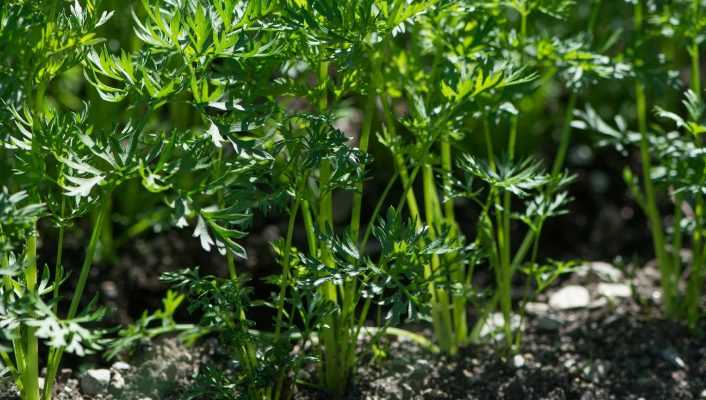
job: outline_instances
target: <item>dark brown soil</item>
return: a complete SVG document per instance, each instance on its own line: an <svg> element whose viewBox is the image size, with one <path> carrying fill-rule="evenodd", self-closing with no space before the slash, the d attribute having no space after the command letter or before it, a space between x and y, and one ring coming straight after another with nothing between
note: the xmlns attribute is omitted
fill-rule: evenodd
<svg viewBox="0 0 706 400"><path fill-rule="evenodd" d="M559 330L551 332L543 329L537 318L529 318L520 355L507 360L501 359L491 346L472 346L455 357L432 355L409 341L393 341L387 344L388 359L361 366L358 372L356 390L348 399L459 399L501 399L516 400L549 399L555 400L566 399L594 400L605 399L706 399L706 341L703 337L693 336L683 327L671 322L641 314L631 307L621 306L616 308L608 307L562 314L567 322ZM308 393L298 399L326 398Z"/></svg>
<svg viewBox="0 0 706 400"><path fill-rule="evenodd" d="M706 399L706 337L691 332L681 324L663 319L653 304L636 302L637 297L620 300L596 302L585 308L561 311L534 309L527 317L521 349L517 355L504 357L496 350L500 347L491 343L469 347L452 357L432 353L406 338L387 336L373 358L366 338L362 338L360 361L353 388L345 400L403 399L408 400L486 400L497 399L518 400L549 399L607 400L612 399L640 400L677 400ZM59 386L64 400L142 398L178 400L205 361L203 347L189 351L182 347L171 345L185 355L174 358L174 349L148 357L141 351L131 362L136 371L145 371L132 376L154 376L155 382L147 389L127 379L126 397L108 394L95 397L82 396L77 384L80 373L76 370L65 373ZM295 400L329 400L326 395L301 385ZM573 277L567 282L593 288L585 279ZM181 371L179 380L168 378L161 371ZM0 391L0 399L5 394L12 399L11 391ZM140 353L148 359L147 363L140 361ZM638 292L649 292L649 288L642 287ZM706 330L706 323L701 323L701 331ZM310 381L317 379L312 370Z"/></svg>

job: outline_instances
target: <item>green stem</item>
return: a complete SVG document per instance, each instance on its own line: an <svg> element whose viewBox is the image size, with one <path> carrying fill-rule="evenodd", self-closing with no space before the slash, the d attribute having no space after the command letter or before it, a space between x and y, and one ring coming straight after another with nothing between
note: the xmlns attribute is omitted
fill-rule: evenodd
<svg viewBox="0 0 706 400"><path fill-rule="evenodd" d="M65 228L63 219L65 214L65 196L62 196L60 211L61 218L58 232L57 247L57 253L55 261L54 283L53 294L53 299L55 303L53 308L55 315L58 311L58 302L60 294L59 291L59 286L63 278L62 258L63 256L63 247Z"/></svg>
<svg viewBox="0 0 706 400"><path fill-rule="evenodd" d="M278 299L277 310L277 314L275 326L275 341L278 341L280 335L281 329L282 318L285 305L285 296L287 288L289 284L290 268L290 262L291 248L295 224L297 214L299 209L300 201L297 199L291 209L288 224L283 259L283 268Z"/></svg>
<svg viewBox="0 0 706 400"><path fill-rule="evenodd" d="M68 320L73 319L77 313L92 265L96 249L102 230L102 226L105 219L107 208L101 205L93 226L88 246L83 261L76 287L74 291L68 312L66 318ZM43 400L50 400L52 389L65 348L56 348L50 352L43 395Z"/></svg>
<svg viewBox="0 0 706 400"><path fill-rule="evenodd" d="M566 109L565 115L561 131L559 149L555 158L551 173L552 177L556 177L560 174L564 164L571 139L571 124L576 103L577 97L577 93L573 92L570 95Z"/></svg>
<svg viewBox="0 0 706 400"><path fill-rule="evenodd" d="M394 184L399 176L399 171L395 171L395 172L388 182L380 197L379 197L363 236L362 240L359 243L359 251L362 253L375 225L375 223L388 195Z"/></svg>
<svg viewBox="0 0 706 400"><path fill-rule="evenodd" d="M650 147L647 124L647 116L645 92L645 87L641 81L636 81L635 90L638 124L641 136L640 143L640 154L644 184L646 212L653 241L654 248L662 279L662 285L666 315L673 316L675 312L676 291L675 278L671 265L671 261L666 251L665 240L661 222L661 216L656 203L656 194L651 175L651 164ZM642 23L642 12L641 3L635 5L635 24L637 29L641 31Z"/></svg>
<svg viewBox="0 0 706 400"><path fill-rule="evenodd" d="M674 264L673 265L675 275L681 276L681 252L683 244L683 235L681 227L681 223L683 218L682 201L681 196L677 195L674 196L674 201L675 205L674 210L673 225L672 252Z"/></svg>
<svg viewBox="0 0 706 400"><path fill-rule="evenodd" d="M602 0L597 0L594 5L592 9L591 15L589 20L588 35L592 42L594 38L595 27L600 14L600 10L602 5Z"/></svg>
<svg viewBox="0 0 706 400"><path fill-rule="evenodd" d="M37 328L26 326L22 326L23 340L25 347L24 353L25 363L22 373L23 382L22 393L23 400L38 400L40 395L39 380L38 339L35 333ZM37 295L36 291L37 283L37 260L36 256L37 248L37 234L35 229L27 239L25 253L25 277L26 289L34 295Z"/></svg>
<svg viewBox="0 0 706 400"><path fill-rule="evenodd" d="M75 317L78 310L91 268L96 249L100 236L103 224L107 216L106 213L108 209L107 207L100 207L97 217L94 224L89 242L80 272L78 280L70 305L67 315L67 319L71 319ZM108 197L104 197L105 202Z"/></svg>
<svg viewBox="0 0 706 400"><path fill-rule="evenodd" d="M666 251L665 240L661 224L661 216L656 203L656 195L654 186L651 175L651 164L648 134L646 120L646 106L644 90L642 83L638 82L636 85L636 94L639 124L641 136L640 145L640 155L642 164L646 210L653 239L657 260L660 267L666 309L668 314L673 315L676 297L673 273L670 260Z"/></svg>
<svg viewBox="0 0 706 400"><path fill-rule="evenodd" d="M527 21L529 13L525 9L521 14L521 23L519 39L518 41L519 43L521 62L524 62L525 58L525 45L527 34Z"/></svg>
<svg viewBox="0 0 706 400"><path fill-rule="evenodd" d="M237 271L235 265L235 261L234 256L230 250L226 248L226 258L227 268L229 273L229 277L233 280L237 280ZM217 158L215 174L216 177L220 176L222 171L225 166L224 152L223 148L219 148L217 154ZM217 195L218 206L222 209L225 205L224 201L223 191L219 191Z"/></svg>
<svg viewBox="0 0 706 400"><path fill-rule="evenodd" d="M326 282L321 287L322 294L330 301L338 305L343 312L327 317L326 325L321 333L323 349L323 382L326 389L336 398L341 397L347 389L352 366L349 358L351 353L348 348L355 344L350 343L350 333L347 329L346 321L342 321L342 316L347 308L346 298L339 298L336 286L330 282ZM319 232L325 233L333 229L333 217L332 194L330 190L331 174L331 164L329 160L322 160L319 169L319 185L320 191L318 221ZM319 66L319 78L321 94L318 106L320 112L325 112L328 107L328 93L327 86L329 62L322 62ZM319 250L323 262L327 265L333 267L334 260L327 246L322 246Z"/></svg>
<svg viewBox="0 0 706 400"><path fill-rule="evenodd" d="M466 295L463 290L459 294L454 294L452 299L453 307L454 338L457 347L465 345L467 341L468 334L467 307ZM452 162L452 158L451 147L447 136L443 135L441 142L441 156L444 185L447 188L451 186ZM447 263L454 263L450 266L451 272L451 278L455 284L461 283L464 289L469 286L463 284L466 282L466 275L463 264L452 260L457 257L454 253L445 258ZM456 220L453 200L447 200L444 204L444 214L446 224L452 228L451 234L455 237L458 233L458 228Z"/></svg>
<svg viewBox="0 0 706 400"><path fill-rule="evenodd" d="M692 41L690 52L691 60L691 90L701 99L701 88L700 65L700 53L698 40L695 36ZM696 20L699 20L700 14L701 0L693 0L693 13Z"/></svg>
<svg viewBox="0 0 706 400"><path fill-rule="evenodd" d="M433 290L438 303L440 321L439 326L440 330L436 332L440 346L444 351L450 354L455 354L457 350L456 344L454 338L448 296L445 290L439 289L434 285L432 279ZM430 165L423 165L423 172L424 200L426 221L429 226L429 234L432 241L436 239L436 230L438 225L436 222L437 211L435 207L438 199L435 188L432 169ZM438 274L440 266L440 260L438 255L433 255L431 263L431 272L433 276Z"/></svg>
<svg viewBox="0 0 706 400"><path fill-rule="evenodd" d="M491 170L495 171L496 167L494 152L493 147L493 143L490 131L490 126L488 118L483 118L483 130L486 147L486 151L488 159L489 166Z"/></svg>
<svg viewBox="0 0 706 400"><path fill-rule="evenodd" d="M308 200L303 200L301 205L307 239L308 246L310 255L316 256L318 252L318 246L315 231L313 220L311 213L310 205Z"/></svg>
<svg viewBox="0 0 706 400"><path fill-rule="evenodd" d="M367 152L371 133L375 110L376 90L372 78L369 84L368 92L369 91L365 108L365 115L358 146L361 153L366 154ZM360 224L360 219L362 206L363 188L363 182L362 180L356 184L356 191L353 196L353 203L351 221L351 236L356 242L359 238ZM364 176L365 169L365 165L361 165L361 176Z"/></svg>

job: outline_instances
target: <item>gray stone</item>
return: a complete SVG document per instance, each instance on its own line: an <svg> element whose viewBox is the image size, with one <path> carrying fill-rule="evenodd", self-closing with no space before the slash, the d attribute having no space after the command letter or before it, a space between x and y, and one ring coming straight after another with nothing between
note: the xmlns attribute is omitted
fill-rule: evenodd
<svg viewBox="0 0 706 400"><path fill-rule="evenodd" d="M528 302L525 307L527 312L536 315L543 315L547 314L550 310L549 306L545 303L535 302Z"/></svg>
<svg viewBox="0 0 706 400"><path fill-rule="evenodd" d="M660 351L660 355L663 359L671 364L676 367L682 369L686 369L686 364L679 354L678 354L673 348L669 347Z"/></svg>
<svg viewBox="0 0 706 400"><path fill-rule="evenodd" d="M594 261L581 265L577 270L577 275L593 281L614 282L619 282L623 280L624 276L623 272L611 264L600 261Z"/></svg>
<svg viewBox="0 0 706 400"><path fill-rule="evenodd" d="M113 372L111 377L110 384L110 389L113 391L119 391L125 388L126 384L125 379L120 372Z"/></svg>
<svg viewBox="0 0 706 400"><path fill-rule="evenodd" d="M480 337L486 337L491 336L495 338L495 340L501 340L504 336L504 318L502 313L497 312L489 315L480 331ZM521 325L521 317L516 314L512 314L510 318L510 326L513 331L524 328Z"/></svg>
<svg viewBox="0 0 706 400"><path fill-rule="evenodd" d="M522 368L526 363L524 357L521 355L518 354L513 357L512 364L515 368Z"/></svg>
<svg viewBox="0 0 706 400"><path fill-rule="evenodd" d="M630 298L632 294L631 287L627 285L618 283L599 283L596 288L596 292L600 295L610 298Z"/></svg>
<svg viewBox="0 0 706 400"><path fill-rule="evenodd" d="M562 310L587 307L590 303L590 296L589 292L585 287L574 285L570 285L562 288L555 292L550 296L549 303L550 307L558 310Z"/></svg>
<svg viewBox="0 0 706 400"><path fill-rule="evenodd" d="M109 387L111 380L111 371L107 369L89 369L82 374L80 378L80 386L83 394L90 395L96 395L105 391Z"/></svg>
<svg viewBox="0 0 706 400"><path fill-rule="evenodd" d="M110 368L114 371L127 371L131 369L132 367L131 365L127 363L122 361L119 361L114 363Z"/></svg>

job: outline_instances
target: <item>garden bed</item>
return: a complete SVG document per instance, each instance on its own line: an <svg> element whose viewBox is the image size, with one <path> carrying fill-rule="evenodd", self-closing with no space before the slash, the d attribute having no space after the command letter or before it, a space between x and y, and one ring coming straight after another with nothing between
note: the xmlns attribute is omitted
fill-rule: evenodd
<svg viewBox="0 0 706 400"><path fill-rule="evenodd" d="M362 334L360 340L360 361L353 387L346 400L398 399L403 400L490 400L494 399L531 400L671 399L676 400L706 399L706 338L690 334L686 326L663 318L658 306L659 292L653 268L649 266L630 278L608 263L586 263L561 285L528 305L528 314L521 328L524 333L522 346L515 356L499 356L493 341L501 338L499 331L493 331L492 321L482 334L490 343L469 346L454 356L436 354L408 337L389 334L376 343L376 351L372 354L369 335ZM128 359L97 369L90 365L62 370L55 398L62 400L94 399L99 400L137 399L176 400L186 398L199 371L207 366L230 369L214 340L206 340L195 347L187 347L173 337L163 337L139 346ZM328 398L324 394L301 384L295 400L319 400ZM431 335L423 324L406 328L422 335ZM310 369L304 375L304 381L316 382L316 370ZM6 388L0 398L19 398ZM584 289L589 293L588 303L582 303L580 292Z"/></svg>

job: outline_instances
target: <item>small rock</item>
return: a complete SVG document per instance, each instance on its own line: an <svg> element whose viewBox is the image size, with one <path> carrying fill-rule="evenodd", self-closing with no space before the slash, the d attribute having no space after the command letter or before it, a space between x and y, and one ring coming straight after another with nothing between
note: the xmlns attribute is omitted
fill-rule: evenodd
<svg viewBox="0 0 706 400"><path fill-rule="evenodd" d="M630 298L632 294L632 290L628 285L617 283L599 283L596 288L597 293L603 296L610 298Z"/></svg>
<svg viewBox="0 0 706 400"><path fill-rule="evenodd" d="M571 358L563 362L564 367L569 370L573 370L573 369L576 365L576 359L572 358Z"/></svg>
<svg viewBox="0 0 706 400"><path fill-rule="evenodd" d="M548 313L550 309L550 308L546 303L534 302L528 302L525 307L526 311L532 314L539 315L543 315Z"/></svg>
<svg viewBox="0 0 706 400"><path fill-rule="evenodd" d="M584 287L576 285L570 285L562 288L555 292L550 296L549 303L550 307L559 310L587 307L590 303L590 295L587 289Z"/></svg>
<svg viewBox="0 0 706 400"><path fill-rule="evenodd" d="M63 382L71 377L73 372L72 369L68 368L62 368L59 372L59 377L60 377Z"/></svg>
<svg viewBox="0 0 706 400"><path fill-rule="evenodd" d="M579 267L576 272L578 276L594 281L613 282L618 282L622 281L624 276L623 272L611 264L599 261L593 261L595 262L590 262Z"/></svg>
<svg viewBox="0 0 706 400"><path fill-rule="evenodd" d="M661 351L660 352L661 357L666 361L678 368L682 369L686 369L686 364L681 357L674 349L670 348L666 348Z"/></svg>
<svg viewBox="0 0 706 400"><path fill-rule="evenodd" d="M525 364L526 363L524 357L521 355L518 354L513 357L512 364L515 368L522 368Z"/></svg>
<svg viewBox="0 0 706 400"><path fill-rule="evenodd" d="M104 281L101 285L101 289L105 298L110 299L117 299L119 296L119 291L115 282L109 281Z"/></svg>
<svg viewBox="0 0 706 400"><path fill-rule="evenodd" d="M117 371L127 371L131 369L131 365L127 363L122 361L119 361L114 363L111 367L112 370Z"/></svg>
<svg viewBox="0 0 706 400"><path fill-rule="evenodd" d="M83 373L80 378L80 386L83 394L94 395L101 393L107 389L111 380L111 372L107 369L90 369Z"/></svg>
<svg viewBox="0 0 706 400"><path fill-rule="evenodd" d="M111 390L115 391L119 391L126 387L126 383L124 377L119 372L115 372L111 374L110 385Z"/></svg>
<svg viewBox="0 0 706 400"><path fill-rule="evenodd" d="M492 335L497 340L501 340L504 335L504 318L502 313L494 313L489 315L485 323L481 329L480 334L481 337L487 337ZM520 327L522 318L516 314L512 314L510 320L510 326L513 331L524 327Z"/></svg>

